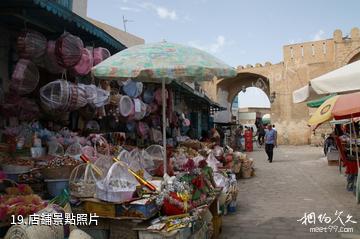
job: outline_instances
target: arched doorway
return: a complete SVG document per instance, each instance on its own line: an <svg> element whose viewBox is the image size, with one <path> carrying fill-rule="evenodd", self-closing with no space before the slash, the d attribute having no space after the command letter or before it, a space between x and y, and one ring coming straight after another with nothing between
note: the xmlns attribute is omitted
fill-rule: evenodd
<svg viewBox="0 0 360 239"><path fill-rule="evenodd" d="M358 53L351 58L348 62L348 64L352 63L356 61L360 60L360 52Z"/></svg>
<svg viewBox="0 0 360 239"><path fill-rule="evenodd" d="M270 99L270 84L269 79L265 76L259 74L247 72L240 72L236 77L222 80L217 83L217 97L218 101L222 103L227 102L228 108L227 112L219 112L215 117L215 122L218 118L221 123L224 119L229 121L233 121L233 115L232 110L234 103L234 99L238 96L239 92L246 92L247 89L251 89L255 88L260 89L262 93L266 95L268 100Z"/></svg>
<svg viewBox="0 0 360 239"><path fill-rule="evenodd" d="M271 104L270 99L266 93L260 88L251 86L243 89L236 95L234 97L231 110L232 116L233 121L235 121L239 124L254 124L258 127L259 124L263 124L262 120L263 116L270 113Z"/></svg>

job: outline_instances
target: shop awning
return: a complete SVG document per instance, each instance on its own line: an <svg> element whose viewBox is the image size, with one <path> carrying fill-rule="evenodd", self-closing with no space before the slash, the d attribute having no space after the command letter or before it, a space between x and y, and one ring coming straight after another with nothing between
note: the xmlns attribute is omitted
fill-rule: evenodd
<svg viewBox="0 0 360 239"><path fill-rule="evenodd" d="M102 46L108 48L113 54L126 48L126 46L115 39L103 30L61 5L54 1L44 0L0 0L0 24L11 30L17 31L27 27L41 32L48 36L52 36L57 37L65 31L69 32L80 37L87 45Z"/></svg>
<svg viewBox="0 0 360 239"><path fill-rule="evenodd" d="M311 80L309 84L293 92L293 102L298 103L306 101L310 96L312 91L319 95L323 94L327 94L347 92L357 91L360 90L360 61L356 61L350 64L349 64L330 72Z"/></svg>
<svg viewBox="0 0 360 239"><path fill-rule="evenodd" d="M213 113L219 111L223 111L227 109L228 108L223 107L219 104L213 101L205 94L199 92L194 89L188 85L182 82L179 82L173 81L171 84L172 87L177 90L185 94L189 95L189 97L195 99L193 100L198 100L198 103L202 103L208 105L210 108L211 113Z"/></svg>
<svg viewBox="0 0 360 239"><path fill-rule="evenodd" d="M307 106L311 108L317 108L325 102L326 100L331 98L337 94L332 94L327 96L311 101L307 102Z"/></svg>

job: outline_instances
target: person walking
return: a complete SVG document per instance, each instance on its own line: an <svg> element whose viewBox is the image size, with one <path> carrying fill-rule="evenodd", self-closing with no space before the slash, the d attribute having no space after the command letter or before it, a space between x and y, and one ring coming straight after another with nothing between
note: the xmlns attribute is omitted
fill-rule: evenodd
<svg viewBox="0 0 360 239"><path fill-rule="evenodd" d="M271 164L273 160L273 151L274 147L277 147L277 134L275 130L273 129L271 124L268 125L268 130L265 135L265 150L268 157L268 160Z"/></svg>

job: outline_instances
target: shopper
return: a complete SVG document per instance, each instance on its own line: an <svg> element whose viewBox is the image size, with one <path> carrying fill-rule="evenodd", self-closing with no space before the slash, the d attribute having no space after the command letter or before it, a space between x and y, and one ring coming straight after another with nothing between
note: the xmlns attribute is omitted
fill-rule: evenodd
<svg viewBox="0 0 360 239"><path fill-rule="evenodd" d="M271 124L269 124L268 127L268 131L266 132L265 139L265 149L266 153L268 156L268 160L271 164L273 160L273 151L274 147L277 147L277 134L275 130L273 129Z"/></svg>
<svg viewBox="0 0 360 239"><path fill-rule="evenodd" d="M265 133L266 135L265 130L264 126L265 127L266 126L260 125L258 129L258 141L260 145L263 145L264 141Z"/></svg>

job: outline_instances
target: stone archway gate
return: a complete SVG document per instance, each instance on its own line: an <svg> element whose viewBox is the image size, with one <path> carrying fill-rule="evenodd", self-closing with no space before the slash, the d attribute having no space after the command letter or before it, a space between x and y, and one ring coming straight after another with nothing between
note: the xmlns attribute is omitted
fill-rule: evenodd
<svg viewBox="0 0 360 239"><path fill-rule="evenodd" d="M283 61L276 64L272 64L268 62L263 65L258 63L254 66L250 65L242 66L237 67L238 74L235 78L227 79L215 79L211 82L203 83L203 87L210 96L212 98L229 109L233 100L235 95L244 87L253 86L263 88L257 84L259 77L264 82L265 88L264 92L269 96L274 92L276 97L271 106L271 118L278 131L279 139L279 144L291 144L293 145L314 143L314 138L311 129L306 125L311 112L305 103L297 104L292 104L292 92L297 89L307 84L312 79L349 63L360 58L360 30L357 28L353 28L349 37L344 37L340 30L334 31L332 39L308 42L286 45L283 48ZM228 118L232 114L228 110Z"/></svg>

